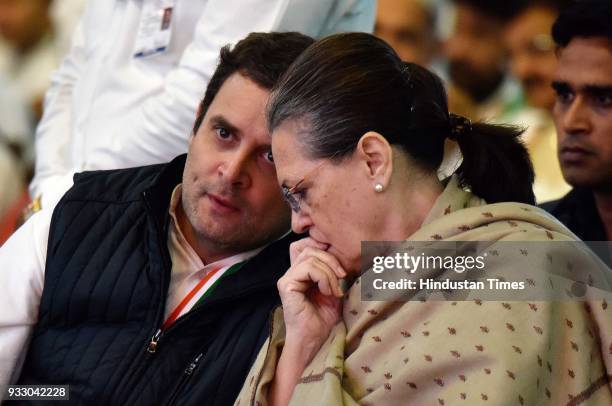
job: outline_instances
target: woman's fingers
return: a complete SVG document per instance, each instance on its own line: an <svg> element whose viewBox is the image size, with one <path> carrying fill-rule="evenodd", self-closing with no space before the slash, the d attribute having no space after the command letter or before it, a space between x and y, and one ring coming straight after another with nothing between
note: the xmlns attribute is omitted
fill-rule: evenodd
<svg viewBox="0 0 612 406"><path fill-rule="evenodd" d="M331 269L327 263L315 256L311 256L291 268L279 281L278 286L280 291L285 292L297 292L304 293L309 289L316 285L321 293L328 296L332 296L341 297L343 294L336 273Z"/></svg>
<svg viewBox="0 0 612 406"><path fill-rule="evenodd" d="M337 278L343 278L347 276L345 271L336 257L329 253L320 249L310 246L306 246L295 259L295 264L298 264L307 259L311 257L315 257L326 264L335 274Z"/></svg>
<svg viewBox="0 0 612 406"><path fill-rule="evenodd" d="M290 256L291 264L294 265L296 259L301 253L305 248L309 247L318 249L323 251L327 249L329 245L317 241L310 237L308 237L297 241L290 244Z"/></svg>

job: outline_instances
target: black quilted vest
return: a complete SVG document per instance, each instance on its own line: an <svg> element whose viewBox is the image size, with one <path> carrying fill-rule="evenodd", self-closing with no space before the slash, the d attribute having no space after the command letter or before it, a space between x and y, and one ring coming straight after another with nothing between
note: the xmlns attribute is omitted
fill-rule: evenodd
<svg viewBox="0 0 612 406"><path fill-rule="evenodd" d="M212 294L198 307L182 317L160 337L154 353L149 352L151 340L161 325L170 276L171 264L167 248L168 206L173 188L181 181L186 156L181 156L168 164L121 170L88 172L76 176L74 186L62 199L54 211L49 238L44 287L38 320L18 384L70 384L70 403L88 405L229 405L233 403L260 348L269 334L269 314L279 303L276 281L288 269L288 238L273 243L234 274L225 276Z"/></svg>

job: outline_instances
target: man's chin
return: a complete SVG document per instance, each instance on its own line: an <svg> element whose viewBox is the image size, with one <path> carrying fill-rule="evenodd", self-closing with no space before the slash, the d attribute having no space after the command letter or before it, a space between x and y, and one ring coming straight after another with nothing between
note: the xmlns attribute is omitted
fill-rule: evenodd
<svg viewBox="0 0 612 406"><path fill-rule="evenodd" d="M207 239L221 242L226 241L230 242L236 240L238 235L242 234L241 230L242 226L241 221L224 221L224 219L209 216L207 221L203 223L199 223L196 231L200 235Z"/></svg>
<svg viewBox="0 0 612 406"><path fill-rule="evenodd" d="M598 174L595 174L591 171L586 171L578 170L578 168L570 168L572 169L565 168L563 171L563 175L567 183L574 187L582 188L597 189L601 184Z"/></svg>

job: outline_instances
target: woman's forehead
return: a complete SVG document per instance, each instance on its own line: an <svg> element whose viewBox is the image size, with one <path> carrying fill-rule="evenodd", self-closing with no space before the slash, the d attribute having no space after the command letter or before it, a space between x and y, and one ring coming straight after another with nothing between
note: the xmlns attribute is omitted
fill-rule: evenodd
<svg viewBox="0 0 612 406"><path fill-rule="evenodd" d="M318 166L323 160L319 159L312 159L307 156L304 144L299 141L299 137L289 129L280 127L273 132L272 143L272 151L276 168L277 175L280 183L284 185L293 185L301 179L314 168Z"/></svg>

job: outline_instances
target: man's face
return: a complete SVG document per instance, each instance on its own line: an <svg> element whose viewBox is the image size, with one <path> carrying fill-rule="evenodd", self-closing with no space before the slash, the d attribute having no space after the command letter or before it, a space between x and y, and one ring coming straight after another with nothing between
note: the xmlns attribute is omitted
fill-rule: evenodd
<svg viewBox="0 0 612 406"><path fill-rule="evenodd" d="M572 39L568 46L560 50L558 65L553 84L556 94L556 100L553 112L558 136L558 152L563 174L567 182L574 186L588 187L597 190L612 190L612 40L600 37Z"/></svg>
<svg viewBox="0 0 612 406"><path fill-rule="evenodd" d="M512 72L516 78L520 80L528 101L532 106L544 109L551 110L555 101L555 96L550 86L557 64L557 60L554 50L554 45L549 33L557 15L555 10L544 7L533 6L527 9L509 22L505 29L504 41L510 55L510 63Z"/></svg>
<svg viewBox="0 0 612 406"><path fill-rule="evenodd" d="M276 179L276 174L271 155L271 141L265 118L265 107L270 93L242 74L234 72L222 85L205 115L200 127L190 141L189 151L183 177L182 207L188 221L186 235L193 235L201 247L205 247L212 258L230 255L257 247L279 237L290 228L290 210L284 201Z"/></svg>
<svg viewBox="0 0 612 406"><path fill-rule="evenodd" d="M426 67L435 55L436 42L430 17L423 5L417 0L378 0L375 31L375 35L387 42L398 54L402 60L416 63Z"/></svg>
<svg viewBox="0 0 612 406"><path fill-rule="evenodd" d="M49 0L0 0L0 35L8 42L19 49L29 47L32 42L36 41L41 34L41 29L45 29L49 4Z"/></svg>
<svg viewBox="0 0 612 406"><path fill-rule="evenodd" d="M452 82L458 87L469 94L475 101L482 101L493 93L503 78L504 74L505 50L500 46L501 36L500 23L496 20L480 13L468 5L457 4L456 9L455 29L444 45L444 52L449 62L449 72Z"/></svg>

